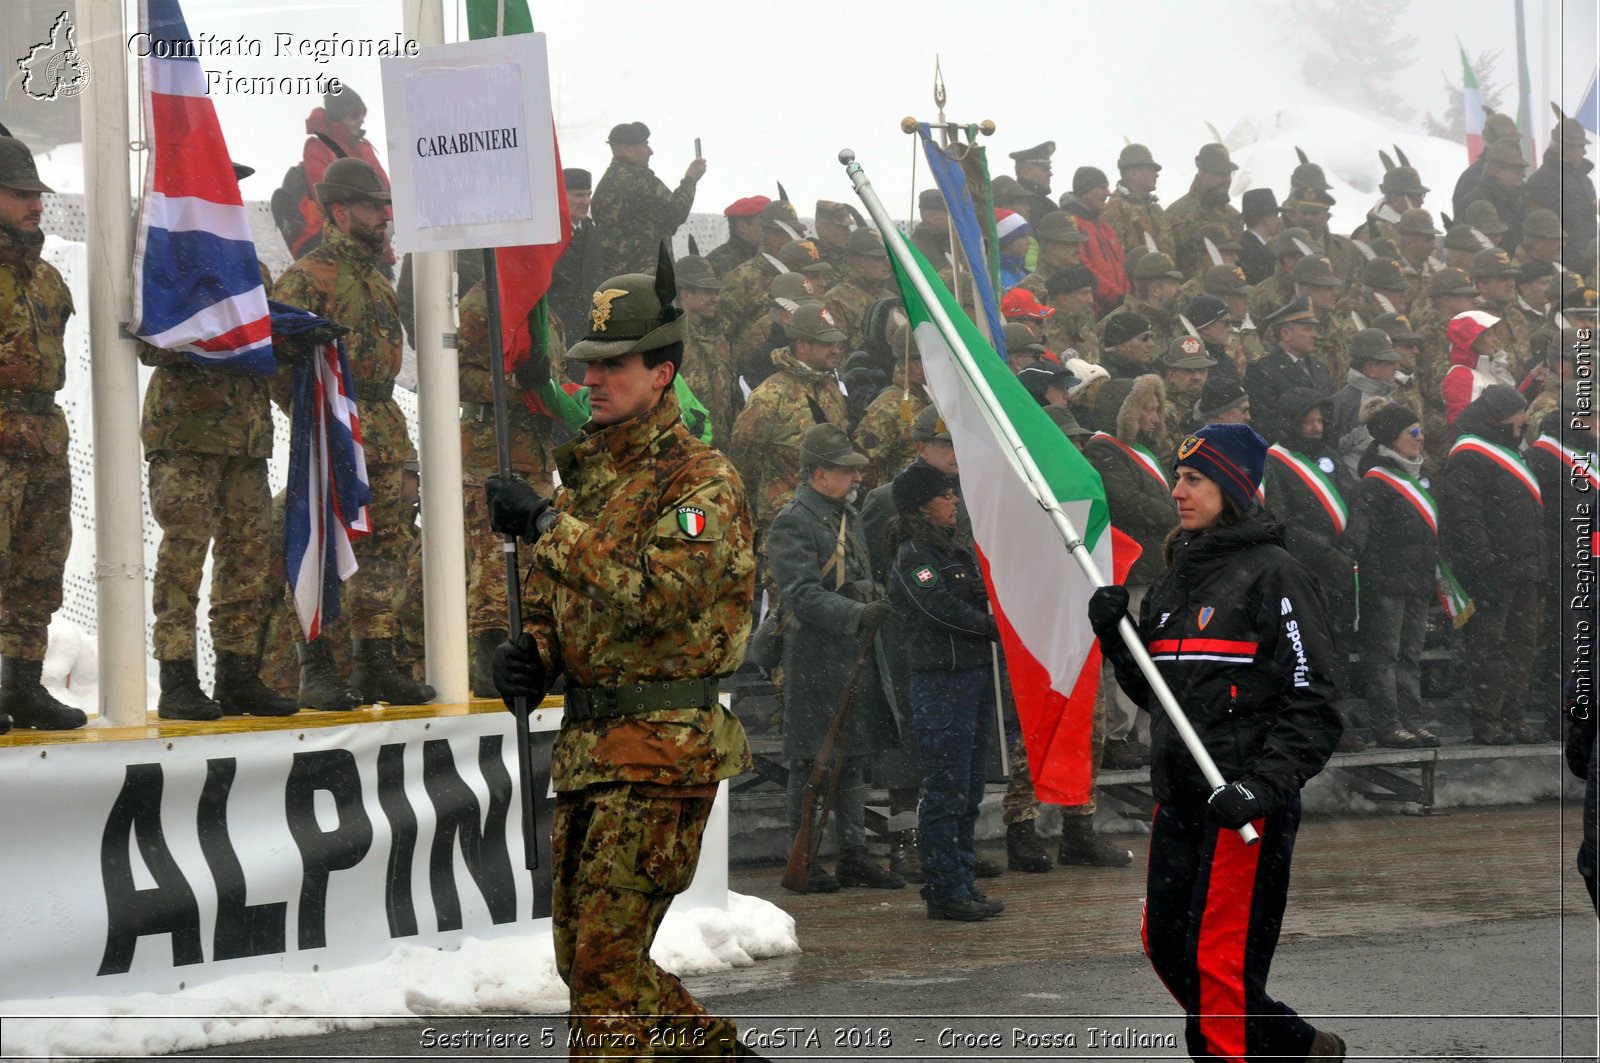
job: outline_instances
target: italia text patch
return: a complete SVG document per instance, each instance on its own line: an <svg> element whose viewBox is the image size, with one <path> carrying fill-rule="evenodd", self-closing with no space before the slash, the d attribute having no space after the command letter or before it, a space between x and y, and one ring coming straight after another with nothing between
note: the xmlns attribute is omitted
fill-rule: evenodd
<svg viewBox="0 0 1600 1063"><path fill-rule="evenodd" d="M704 532L706 525L706 512L698 507L684 506L678 508L676 512L678 526L686 535L692 538L697 538Z"/></svg>

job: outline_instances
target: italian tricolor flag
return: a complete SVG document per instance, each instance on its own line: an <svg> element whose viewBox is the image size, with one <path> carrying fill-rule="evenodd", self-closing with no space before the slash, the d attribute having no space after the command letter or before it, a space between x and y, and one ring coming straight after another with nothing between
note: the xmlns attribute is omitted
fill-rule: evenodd
<svg viewBox="0 0 1600 1063"><path fill-rule="evenodd" d="M950 432L960 465L960 479L990 597L995 610L1036 792L1041 801L1065 805L1084 804L1091 791L1091 726L1099 679L1100 651L1087 619L1087 601L1094 587L1072 555L1045 502L1059 503L1102 572L1120 582L1140 551L1133 541L1110 527L1101 478L1024 388L954 300L925 259L895 230L883 234L912 260L950 322L950 332L940 325L890 247L890 258L923 361L929 390ZM1036 488L1022 471L1005 427L1007 423L1045 482Z"/></svg>
<svg viewBox="0 0 1600 1063"><path fill-rule="evenodd" d="M1485 117L1482 91L1464 48L1458 41L1463 70L1463 81L1462 96L1464 128L1468 146L1469 164L1476 160L1484 147L1483 130Z"/></svg>

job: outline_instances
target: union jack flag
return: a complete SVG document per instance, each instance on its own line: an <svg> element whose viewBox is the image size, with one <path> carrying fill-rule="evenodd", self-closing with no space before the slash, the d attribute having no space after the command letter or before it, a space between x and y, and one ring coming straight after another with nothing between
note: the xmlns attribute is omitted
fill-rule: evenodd
<svg viewBox="0 0 1600 1063"><path fill-rule="evenodd" d="M149 35L149 56L141 60L142 104L149 147L133 264L133 306L129 332L153 346L182 353L191 361L236 372L271 375L275 369L267 301L249 223L228 152L193 44L177 0L140 0L140 29Z"/></svg>

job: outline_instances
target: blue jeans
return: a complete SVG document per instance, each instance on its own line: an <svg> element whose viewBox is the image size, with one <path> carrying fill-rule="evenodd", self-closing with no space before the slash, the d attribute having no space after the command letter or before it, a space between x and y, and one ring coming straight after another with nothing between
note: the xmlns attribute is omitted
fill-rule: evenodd
<svg viewBox="0 0 1600 1063"><path fill-rule="evenodd" d="M918 853L926 881L921 893L925 900L950 900L976 895L974 830L987 776L989 722L995 710L992 670L987 668L950 672L912 672L910 679L913 720L923 772L923 794L919 810Z"/></svg>

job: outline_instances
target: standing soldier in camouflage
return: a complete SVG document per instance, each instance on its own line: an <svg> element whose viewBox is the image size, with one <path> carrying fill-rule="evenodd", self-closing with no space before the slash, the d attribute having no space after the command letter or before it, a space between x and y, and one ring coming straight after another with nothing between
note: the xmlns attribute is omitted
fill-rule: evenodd
<svg viewBox="0 0 1600 1063"><path fill-rule="evenodd" d="M853 438L855 447L870 460L863 470L862 494L891 481L895 475L916 457L916 444L911 433L916 415L932 403L926 389L922 359L908 324L901 321L894 326L889 341L895 359L894 384L880 393L869 406L856 427Z"/></svg>
<svg viewBox="0 0 1600 1063"><path fill-rule="evenodd" d="M919 220L911 235L911 241L937 271L944 270L951 265L951 243L948 207L939 188L929 188L920 192L918 200Z"/></svg>
<svg viewBox="0 0 1600 1063"><path fill-rule="evenodd" d="M1487 311L1503 321L1510 337L1509 364L1513 372L1519 371L1530 354L1533 329L1524 316L1516 312L1516 280L1521 271L1511 260L1505 250L1496 248L1479 252L1474 258L1470 274L1478 292L1476 308Z"/></svg>
<svg viewBox="0 0 1600 1063"><path fill-rule="evenodd" d="M1173 340L1160 364L1165 385L1161 415L1164 438L1169 442L1181 441L1196 425L1191 424L1192 417L1212 368L1218 364L1207 352L1205 342L1196 336L1184 335Z"/></svg>
<svg viewBox="0 0 1600 1063"><path fill-rule="evenodd" d="M1209 265L1200 231L1206 225L1219 223L1225 226L1231 239L1236 240L1243 234L1243 216L1228 202L1232 175L1239 167L1231 161L1227 147L1219 142L1202 145L1195 159L1197 171L1189 190L1166 210L1176 249L1175 260L1180 271L1187 276L1195 275L1201 263Z"/></svg>
<svg viewBox="0 0 1600 1063"><path fill-rule="evenodd" d="M71 295L59 272L40 257L45 235L40 228L42 194L54 191L41 181L28 146L15 138L0 135L0 656L0 734L14 726L61 731L84 726L87 715L54 699L40 682L50 619L61 604L64 567L70 546L72 490L66 418L53 398L65 383L66 362L63 341L66 322L74 311Z"/></svg>
<svg viewBox="0 0 1600 1063"><path fill-rule="evenodd" d="M1056 205L1051 196L1052 158L1055 148L1054 141L1046 141L1031 147L1009 153L1009 157L1013 160L1017 183L1027 199L1023 212L1033 224L1055 209Z"/></svg>
<svg viewBox="0 0 1600 1063"><path fill-rule="evenodd" d="M1170 257L1175 250L1170 222L1154 193L1162 166L1155 162L1148 147L1141 144L1129 144L1120 152L1118 164L1120 179L1104 209L1100 219L1112 225L1125 252L1137 246L1163 252Z"/></svg>
<svg viewBox="0 0 1600 1063"><path fill-rule="evenodd" d="M835 275L843 275L846 266L849 238L856 227L855 218L849 206L833 201L817 200L813 221L816 231L815 243L821 260L834 267Z"/></svg>
<svg viewBox="0 0 1600 1063"><path fill-rule="evenodd" d="M273 523L267 464L272 452L271 377L196 364L181 354L140 343L139 360L154 368L144 399L141 436L147 462L151 514L163 530L151 591L155 616L151 640L160 671L159 717L166 719L207 721L230 715L286 716L298 711L296 703L273 692L259 678L257 611L268 587ZM212 697L200 688L196 668L196 610L208 549L213 558L209 619L216 666ZM272 278L261 265L262 282L270 291Z"/></svg>
<svg viewBox="0 0 1600 1063"><path fill-rule="evenodd" d="M736 421L727 452L748 483L758 540L763 539L772 519L790 499L801 475L799 443L806 431L817 424L832 423L843 429L847 422L847 407L836 375L845 336L826 309L819 304L803 304L794 311L786 331L791 347L776 349L770 357L776 371L751 393Z"/></svg>
<svg viewBox="0 0 1600 1063"><path fill-rule="evenodd" d="M768 305L768 289L772 278L796 268L785 264L780 257L783 248L793 243L810 249L808 257L816 269L808 276L818 276L824 267L813 243L805 239L805 230L796 217L792 205L786 201L773 201L765 205L760 212L761 245L756 253L723 275L724 287L719 302L719 313L725 323L725 330L736 355L744 354L745 338L761 330L756 326L764 318Z"/></svg>
<svg viewBox="0 0 1600 1063"><path fill-rule="evenodd" d="M1048 277L1053 273L1081 265L1081 253L1089 238L1080 228L1074 216L1063 210L1054 210L1044 215L1032 230L1039 243L1039 252L1035 270L1027 275L1015 286L1027 289L1042 303L1048 301Z"/></svg>
<svg viewBox="0 0 1600 1063"><path fill-rule="evenodd" d="M863 329L866 310L876 300L899 296L898 288L892 280L892 270L882 238L876 230L864 227L852 232L847 243L846 276L825 293L822 301L845 336L844 343L851 350L861 349L866 339Z"/></svg>
<svg viewBox="0 0 1600 1063"><path fill-rule="evenodd" d="M672 382L681 360L682 312L673 307L672 263L663 252L657 274L611 277L595 292L589 332L566 356L584 365L592 420L557 456L562 486L552 499L520 480L490 477L487 488L494 529L533 544L522 559L540 574L524 610L524 628L496 656L495 677L501 696L537 705L557 676L566 676L565 711L550 759L555 808L551 832L554 944L558 972L568 985L573 1057L652 1058L662 1055L708 1059L759 1058L737 1043L734 1023L712 1015L649 955L667 908L695 876L703 835L720 781L752 769L743 726L718 701L718 680L739 668L749 634L755 567L749 511L740 477L722 454L695 440L683 425Z"/></svg>
<svg viewBox="0 0 1600 1063"><path fill-rule="evenodd" d="M1319 320L1315 353L1328 370L1334 384L1344 379L1349 366L1347 350L1350 339L1358 330L1348 316L1334 313L1342 287L1327 257L1316 255L1306 257L1297 263L1293 273L1297 296L1306 298L1313 313Z"/></svg>
<svg viewBox="0 0 1600 1063"><path fill-rule="evenodd" d="M503 540L492 531L482 487L498 467L491 368L491 347L486 289L480 281L461 300L458 311L458 383L460 396L465 543L468 561L468 634L473 647L471 687L476 697L495 697L492 669L494 651L507 638L508 611ZM565 374L555 350L535 353L522 363L508 381L507 411L512 471L546 494L553 491L554 448L553 421L533 394L547 381ZM575 332L587 325L587 318L578 318L566 326Z"/></svg>
<svg viewBox="0 0 1600 1063"><path fill-rule="evenodd" d="M677 261L675 269L679 305L684 311L684 339L683 378L706 409L713 427L713 445L724 449L730 437L736 412L742 400L730 347L718 312L719 298L723 285L708 260L697 256L685 256Z"/></svg>
<svg viewBox="0 0 1600 1063"><path fill-rule="evenodd" d="M1307 188L1286 204L1286 208L1293 210L1296 224L1309 234L1308 242L1316 254L1328 258L1334 275L1338 279L1341 289L1354 277L1364 259L1352 240L1329 231L1331 208L1337 201L1327 192Z"/></svg>
<svg viewBox="0 0 1600 1063"><path fill-rule="evenodd" d="M1389 165L1378 187L1384 198L1373 207L1355 236L1369 244L1378 239L1390 239L1398 242L1398 225L1406 211L1420 208L1429 190L1421 181L1418 171L1409 165L1393 166ZM1387 163L1391 161L1383 151L1379 156Z"/></svg>
<svg viewBox="0 0 1600 1063"><path fill-rule="evenodd" d="M1056 312L1044 321L1044 340L1047 347L1064 359L1070 356L1067 352L1076 351L1078 356L1091 363L1099 363L1101 356L1101 343L1097 332L1094 312L1097 294L1096 277L1088 267L1080 264L1051 273L1045 281L1045 303Z"/></svg>
<svg viewBox="0 0 1600 1063"><path fill-rule="evenodd" d="M724 278L736 267L758 253L761 248L762 236L760 213L771 201L768 196L755 195L734 201L723 212L728 225L728 239L705 256L720 279Z"/></svg>
<svg viewBox="0 0 1600 1063"><path fill-rule="evenodd" d="M274 288L274 299L308 310L350 330L345 342L361 424L365 459L372 496L369 509L372 531L352 544L360 569L345 585L344 609L349 617L355 663L348 685L335 673L329 645L322 639L300 645L301 673L300 705L321 709L348 709L364 703L420 704L434 699L434 689L402 676L394 661L395 612L403 591L410 539L403 524L411 517L402 497L403 463L416 457L402 413L392 394L401 365L402 338L395 292L378 268L390 211L390 196L369 166L357 159L341 159L332 164L314 190L328 220L321 244L282 274ZM280 405L285 405L290 373L281 368L275 386Z"/></svg>
<svg viewBox="0 0 1600 1063"><path fill-rule="evenodd" d="M1279 307L1295 298L1294 268L1302 258L1316 253L1309 242L1310 234L1304 228L1292 227L1283 230L1268 243L1268 250L1274 256L1275 268L1266 280L1255 284L1249 298L1249 314L1255 321L1261 322Z"/></svg>
<svg viewBox="0 0 1600 1063"><path fill-rule="evenodd" d="M670 240L679 227L688 219L698 182L706 171L706 160L698 157L691 161L676 189L669 189L647 164L654 151L648 143L650 131L641 121L615 125L607 136L613 159L594 189L591 210L600 233L600 277L653 270L659 245Z"/></svg>
<svg viewBox="0 0 1600 1063"><path fill-rule="evenodd" d="M1176 304L1185 280L1166 253L1150 252L1140 257L1133 269L1134 290L1117 310L1102 320L1100 326L1103 337L1109 324L1121 315L1136 314L1146 321L1158 351L1164 351L1182 330Z"/></svg>

